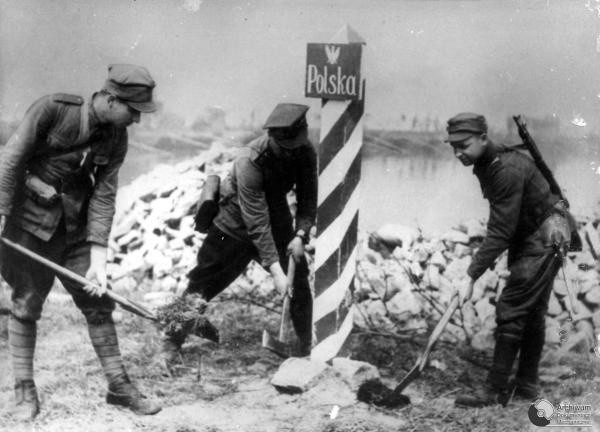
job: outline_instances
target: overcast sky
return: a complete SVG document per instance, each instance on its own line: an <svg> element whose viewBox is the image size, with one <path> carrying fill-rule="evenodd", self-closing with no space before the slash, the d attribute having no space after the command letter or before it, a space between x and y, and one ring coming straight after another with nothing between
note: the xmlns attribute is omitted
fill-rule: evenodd
<svg viewBox="0 0 600 432"><path fill-rule="evenodd" d="M367 111L372 126L394 127L402 114L439 116L442 121L459 111L479 111L500 125L509 114L558 115L567 122L579 116L588 124L587 129L600 129L600 13L600 0L486 1L449 1L317 0L311 1L151 0L0 0L0 114L6 118L19 118L30 103L43 94L59 91L87 94L100 87L105 78L107 63L125 61L145 65L157 81L156 95L166 108L191 120L207 106L222 106L232 122L249 117L253 108L262 119L279 100L311 103L317 110L319 101L304 99L303 90L307 42L326 42L347 22L366 40Z"/></svg>

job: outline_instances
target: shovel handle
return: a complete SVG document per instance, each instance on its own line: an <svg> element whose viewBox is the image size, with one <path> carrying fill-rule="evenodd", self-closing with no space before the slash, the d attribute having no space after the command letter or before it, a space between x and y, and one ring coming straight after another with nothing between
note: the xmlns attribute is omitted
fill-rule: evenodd
<svg viewBox="0 0 600 432"><path fill-rule="evenodd" d="M58 274L68 278L84 286L89 286L98 287L98 285L93 283L84 277L43 257L36 253L10 240L0 236L1 241L8 246L37 262L46 266L54 271ZM128 299L117 294L110 290L106 290L106 295L114 301L122 306L126 309L138 315L151 320L157 321L156 317L153 313L142 306Z"/></svg>
<svg viewBox="0 0 600 432"><path fill-rule="evenodd" d="M420 364L419 368L422 372L425 366L430 353L434 346L446 327L455 311L456 311L459 305L459 298L458 293L456 293L450 303L448 307L440 319L440 320L432 332L430 336L426 347L423 353L419 359Z"/></svg>
<svg viewBox="0 0 600 432"><path fill-rule="evenodd" d="M566 291L566 300L565 304L571 320L573 320L575 315L578 313L578 309L575 304L573 292L570 279L567 276L565 270L564 257L563 259L563 263L561 266L561 270L563 278L565 283Z"/></svg>
<svg viewBox="0 0 600 432"><path fill-rule="evenodd" d="M408 373L393 390L394 394L399 394L415 379L419 376L425 367L427 360L432 349L450 320L450 319L458 307L459 303L458 293L455 294L440 320L432 332L428 340L427 346L423 352L418 358L414 365Z"/></svg>
<svg viewBox="0 0 600 432"><path fill-rule="evenodd" d="M287 285L286 290L284 294L282 314L279 333L279 340L283 342L286 338L288 331L290 316L289 308L290 306L290 299L293 294L293 282L295 274L295 266L296 264L292 256L290 255L288 264L287 273Z"/></svg>

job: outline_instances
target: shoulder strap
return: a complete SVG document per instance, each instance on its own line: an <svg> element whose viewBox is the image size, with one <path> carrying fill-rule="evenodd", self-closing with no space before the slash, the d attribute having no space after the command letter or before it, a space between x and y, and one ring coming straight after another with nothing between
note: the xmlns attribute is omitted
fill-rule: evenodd
<svg viewBox="0 0 600 432"><path fill-rule="evenodd" d="M84 101L84 100L81 96L63 93L57 93L52 96L52 100L58 102L67 103L65 104L82 105Z"/></svg>
<svg viewBox="0 0 600 432"><path fill-rule="evenodd" d="M81 108L80 113L80 124L78 137L76 142L76 146L78 146L89 139L89 103L84 103Z"/></svg>
<svg viewBox="0 0 600 432"><path fill-rule="evenodd" d="M70 147L46 152L42 156L51 156L49 157L59 156L79 151L86 148L88 146L89 132L89 104L85 103L84 99L78 96L63 94L58 94L53 96L53 100L61 102L68 103L75 105L81 105L80 112L79 127L79 131L77 139L74 145ZM76 104L62 99L61 98L66 97L67 100L76 100L73 98L78 98Z"/></svg>

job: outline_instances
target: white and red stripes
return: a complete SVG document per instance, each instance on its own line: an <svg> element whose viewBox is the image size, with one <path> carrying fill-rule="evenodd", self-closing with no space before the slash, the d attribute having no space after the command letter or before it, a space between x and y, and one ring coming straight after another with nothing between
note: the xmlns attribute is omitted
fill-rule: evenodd
<svg viewBox="0 0 600 432"><path fill-rule="evenodd" d="M340 350L352 329L353 317L352 294L355 271L362 141L363 133L364 93L361 100L345 101L324 100L321 113L321 132L318 153L319 181L315 267L315 295L313 311L313 320L316 346L312 350L311 357L317 360L326 361L334 357Z"/></svg>

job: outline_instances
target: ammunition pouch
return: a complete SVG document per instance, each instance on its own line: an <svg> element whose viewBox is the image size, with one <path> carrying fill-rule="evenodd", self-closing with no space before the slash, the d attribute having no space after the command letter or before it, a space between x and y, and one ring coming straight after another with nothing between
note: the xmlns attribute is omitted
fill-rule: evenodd
<svg viewBox="0 0 600 432"><path fill-rule="evenodd" d="M198 203L198 209L194 218L196 231L203 233L207 233L212 223L218 212L219 206L220 184L220 177L217 175L209 175L207 178Z"/></svg>
<svg viewBox="0 0 600 432"><path fill-rule="evenodd" d="M568 210L565 203L561 200L556 203L551 209L551 213L542 223L540 227L540 232L544 246L552 246L564 252L569 251L580 251L582 248L582 242L577 229L576 221Z"/></svg>
<svg viewBox="0 0 600 432"><path fill-rule="evenodd" d="M24 189L25 195L38 204L45 207L51 207L61 200L61 196L57 191L55 187L47 183L46 183L37 176L28 172L25 176L25 185Z"/></svg>

